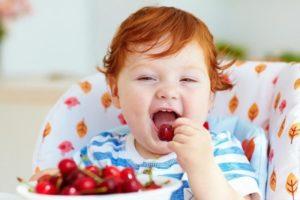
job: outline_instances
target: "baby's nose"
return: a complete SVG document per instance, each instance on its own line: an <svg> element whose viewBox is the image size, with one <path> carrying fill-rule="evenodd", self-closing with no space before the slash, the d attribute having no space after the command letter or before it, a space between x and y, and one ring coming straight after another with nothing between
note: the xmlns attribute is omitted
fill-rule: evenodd
<svg viewBox="0 0 300 200"><path fill-rule="evenodd" d="M156 94L157 98L162 99L178 99L179 96L177 88L174 86L165 86L160 88L159 88Z"/></svg>

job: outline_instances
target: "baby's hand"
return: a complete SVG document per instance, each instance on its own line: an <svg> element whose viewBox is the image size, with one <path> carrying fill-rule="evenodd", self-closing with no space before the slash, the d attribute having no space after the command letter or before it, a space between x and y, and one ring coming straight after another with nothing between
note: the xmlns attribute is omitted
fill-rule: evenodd
<svg viewBox="0 0 300 200"><path fill-rule="evenodd" d="M170 149L174 151L177 155L177 159L182 168L188 173L195 170L199 170L207 165L205 164L213 161L213 148L211 138L209 131L202 126L202 125L195 122L190 119L186 118L177 118L173 125L174 131L174 137L172 141L168 145Z"/></svg>

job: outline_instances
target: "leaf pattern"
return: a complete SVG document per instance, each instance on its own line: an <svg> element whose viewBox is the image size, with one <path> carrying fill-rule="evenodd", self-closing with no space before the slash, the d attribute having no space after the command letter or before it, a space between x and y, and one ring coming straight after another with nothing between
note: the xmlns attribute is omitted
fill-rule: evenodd
<svg viewBox="0 0 300 200"><path fill-rule="evenodd" d="M118 116L118 118L119 120L122 125L126 125L127 123L122 113L121 112Z"/></svg>
<svg viewBox="0 0 300 200"><path fill-rule="evenodd" d="M84 137L87 133L87 127L83 119L82 121L81 121L77 124L76 131L77 129L77 134L80 138Z"/></svg>
<svg viewBox="0 0 300 200"><path fill-rule="evenodd" d="M270 126L270 124L268 122L267 124L264 128L264 129L266 133L267 134L268 134Z"/></svg>
<svg viewBox="0 0 300 200"><path fill-rule="evenodd" d="M228 107L231 113L233 114L238 106L239 102L239 101L236 95L234 95L229 102Z"/></svg>
<svg viewBox="0 0 300 200"><path fill-rule="evenodd" d="M276 84L278 80L278 76L276 76L273 80L273 82L272 80L273 85L277 85Z"/></svg>
<svg viewBox="0 0 300 200"><path fill-rule="evenodd" d="M259 108L257 104L255 103L253 104L252 105L249 109L248 112L248 116L251 121L252 121L258 116L259 112Z"/></svg>
<svg viewBox="0 0 300 200"><path fill-rule="evenodd" d="M291 140L291 144L292 144L294 137L299 136L300 134L300 123L294 123L290 128L288 134Z"/></svg>
<svg viewBox="0 0 300 200"><path fill-rule="evenodd" d="M279 92L278 92L275 99L274 104L274 110L276 110L281 97L281 93Z"/></svg>
<svg viewBox="0 0 300 200"><path fill-rule="evenodd" d="M295 80L294 84L294 88L295 90L300 88L300 78L296 79L298 80Z"/></svg>
<svg viewBox="0 0 300 200"><path fill-rule="evenodd" d="M43 131L43 138L44 138L49 135L52 129L51 124L48 122L45 127Z"/></svg>
<svg viewBox="0 0 300 200"><path fill-rule="evenodd" d="M249 140L245 139L244 141L243 139L242 146L242 147L248 160L251 161L252 156L255 149L255 146L254 137Z"/></svg>
<svg viewBox="0 0 300 200"><path fill-rule="evenodd" d="M256 70L257 74L259 74L265 70L267 66L266 64L260 64L255 67L255 72Z"/></svg>
<svg viewBox="0 0 300 200"><path fill-rule="evenodd" d="M203 123L203 127L208 130L210 129L208 121L206 121Z"/></svg>
<svg viewBox="0 0 300 200"><path fill-rule="evenodd" d="M71 97L67 98L64 102L65 106L66 104L69 110L70 109L80 104L80 103L77 97Z"/></svg>
<svg viewBox="0 0 300 200"><path fill-rule="evenodd" d="M272 162L274 155L274 149L271 149L268 155L268 159L270 163Z"/></svg>
<svg viewBox="0 0 300 200"><path fill-rule="evenodd" d="M286 117L285 117L281 124L277 134L278 137L280 138L282 134L285 127L286 119Z"/></svg>
<svg viewBox="0 0 300 200"><path fill-rule="evenodd" d="M89 83L91 82L85 81L83 82L81 82L79 83L80 87L85 94L89 93L91 91L92 87L93 86Z"/></svg>
<svg viewBox="0 0 300 200"><path fill-rule="evenodd" d="M101 103L105 109L106 109L111 106L112 101L111 96L108 92L105 92L101 97Z"/></svg>
<svg viewBox="0 0 300 200"><path fill-rule="evenodd" d="M69 141L64 141L60 143L58 147L60 151L63 156L67 153L73 150L74 150L73 144Z"/></svg>
<svg viewBox="0 0 300 200"><path fill-rule="evenodd" d="M286 189L288 193L292 195L293 200L295 199L295 194L298 188L298 180L296 176L292 173L290 173L287 178L286 183Z"/></svg>
<svg viewBox="0 0 300 200"><path fill-rule="evenodd" d="M276 188L277 178L276 177L276 173L274 169L273 169L272 173L270 177L269 182L271 190L275 192Z"/></svg>
<svg viewBox="0 0 300 200"><path fill-rule="evenodd" d="M279 108L281 115L283 113L284 109L285 109L287 104L286 101L287 100L282 100L282 102L280 104Z"/></svg>

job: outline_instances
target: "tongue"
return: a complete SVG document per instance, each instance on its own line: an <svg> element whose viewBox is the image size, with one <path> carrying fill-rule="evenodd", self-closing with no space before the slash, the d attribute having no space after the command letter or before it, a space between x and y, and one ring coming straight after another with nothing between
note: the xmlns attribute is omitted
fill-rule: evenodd
<svg viewBox="0 0 300 200"><path fill-rule="evenodd" d="M161 125L166 124L173 125L171 124L175 121L176 117L175 113L173 112L164 112L160 111L156 113L155 112L153 119L155 126L159 129Z"/></svg>

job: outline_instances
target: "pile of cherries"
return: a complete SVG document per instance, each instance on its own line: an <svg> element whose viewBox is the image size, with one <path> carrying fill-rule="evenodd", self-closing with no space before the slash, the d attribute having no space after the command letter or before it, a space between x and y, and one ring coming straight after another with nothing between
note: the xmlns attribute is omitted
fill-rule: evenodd
<svg viewBox="0 0 300 200"><path fill-rule="evenodd" d="M86 167L82 169L76 165L76 163L71 159L63 159L58 163L59 173L54 175L50 175L46 174L39 178L36 185L34 190L36 193L43 194L54 195L58 194L63 195L87 195L104 194L121 193L136 192L142 190L156 189L161 187L153 182L152 178L143 186L137 179L135 173L133 169L128 167L121 170L114 166L107 166L101 169L93 165Z"/></svg>

